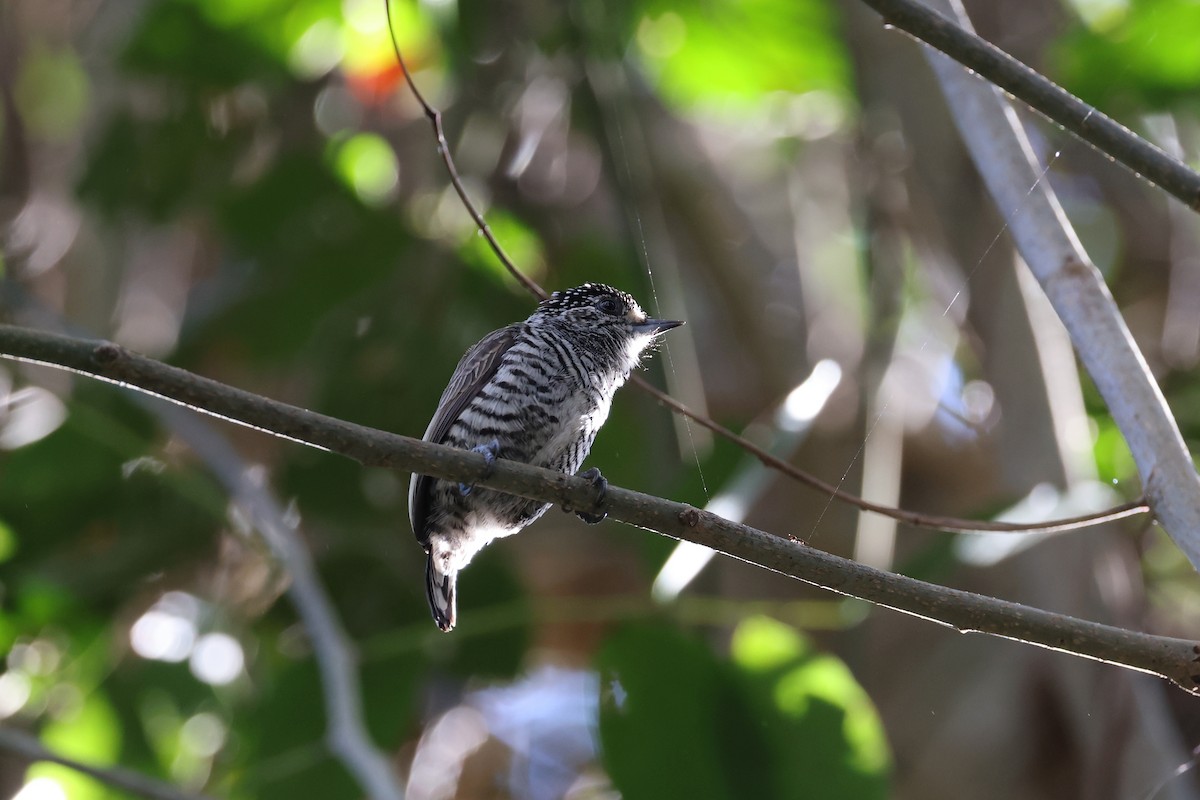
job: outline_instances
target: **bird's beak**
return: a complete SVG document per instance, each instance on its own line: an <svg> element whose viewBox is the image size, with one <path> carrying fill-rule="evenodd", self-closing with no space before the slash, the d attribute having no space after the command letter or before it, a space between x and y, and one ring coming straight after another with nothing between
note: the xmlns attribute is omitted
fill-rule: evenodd
<svg viewBox="0 0 1200 800"><path fill-rule="evenodd" d="M639 333L654 335L662 333L666 331L684 325L683 321L653 319L654 318L648 318L643 321L633 326Z"/></svg>

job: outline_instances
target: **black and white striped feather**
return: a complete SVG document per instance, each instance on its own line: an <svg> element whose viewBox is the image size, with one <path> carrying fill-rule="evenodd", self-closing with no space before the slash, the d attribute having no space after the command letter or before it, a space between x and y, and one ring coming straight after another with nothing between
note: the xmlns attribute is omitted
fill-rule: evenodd
<svg viewBox="0 0 1200 800"><path fill-rule="evenodd" d="M599 283L552 294L527 320L490 333L466 352L456 368L423 439L469 450L495 441L499 458L524 462L573 475L579 470L609 412L612 398L657 335L681 323L648 319L630 295ZM464 495L456 483L413 474L409 495L410 520L417 539L427 552L427 593L434 618L441 630L450 630L456 622L456 575L479 551L496 538L512 535L539 518L548 505L478 487Z"/></svg>

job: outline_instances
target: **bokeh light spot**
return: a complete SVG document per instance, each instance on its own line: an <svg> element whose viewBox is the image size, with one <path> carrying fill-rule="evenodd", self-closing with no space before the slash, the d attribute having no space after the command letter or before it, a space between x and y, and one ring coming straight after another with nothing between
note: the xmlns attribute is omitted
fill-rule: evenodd
<svg viewBox="0 0 1200 800"><path fill-rule="evenodd" d="M58 782L50 778L40 777L32 780L23 786L21 790L14 796L12 800L68 800L66 792Z"/></svg>
<svg viewBox="0 0 1200 800"><path fill-rule="evenodd" d="M372 134L358 134L347 139L337 148L334 160L335 171L365 204L378 205L390 198L398 186L399 166L396 156L390 145L382 137Z"/></svg>
<svg viewBox="0 0 1200 800"><path fill-rule="evenodd" d="M201 636L193 649L189 665L194 676L202 682L217 686L226 685L232 682L241 674L244 664L244 653L241 646L235 638L225 633L215 632Z"/></svg>
<svg viewBox="0 0 1200 800"><path fill-rule="evenodd" d="M151 609L145 613L135 622L130 631L130 644L134 651L144 658L175 663L185 660L191 654L196 637L196 627L190 619L158 609Z"/></svg>

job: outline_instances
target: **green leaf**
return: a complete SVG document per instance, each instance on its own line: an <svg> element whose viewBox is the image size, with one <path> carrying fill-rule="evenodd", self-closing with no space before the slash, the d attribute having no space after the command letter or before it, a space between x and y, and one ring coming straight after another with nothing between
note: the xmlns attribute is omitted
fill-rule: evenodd
<svg viewBox="0 0 1200 800"><path fill-rule="evenodd" d="M0 463L0 513L18 537L22 557L34 558L55 553L89 521L117 510L118 493L122 482L120 466L129 455L98 445L97 431L74 412L91 397L113 409L121 403L112 403L112 388L82 387L64 424L48 436L8 454ZM114 435L119 426L113 418L108 433Z"/></svg>
<svg viewBox="0 0 1200 800"><path fill-rule="evenodd" d="M649 69L667 96L687 105L716 100L759 104L764 94L779 91L799 93L820 90L845 98L852 95L849 60L838 34L834 8L823 0L709 0L692 4L661 2L648 3L636 31L636 43Z"/></svg>
<svg viewBox="0 0 1200 800"><path fill-rule="evenodd" d="M863 800L887 797L887 775L890 759L885 733L872 703L843 662L830 655L817 653L803 637L793 629L767 617L747 619L735 630L731 646L733 661L760 722L769 748L774 797L812 796L830 800Z"/></svg>
<svg viewBox="0 0 1200 800"><path fill-rule="evenodd" d="M254 796L263 799L303 797L328 798L357 796L358 787L339 762L330 755L325 742L326 720L323 689L318 665L312 658L301 661L275 664L253 714L248 715L238 730L249 745L239 753L239 762L256 789ZM373 741L385 749L395 748L410 725L410 716L420 679L424 678L425 662L420 656L406 655L375 659L362 666L361 681L364 718Z"/></svg>
<svg viewBox="0 0 1200 800"><path fill-rule="evenodd" d="M7 561L15 554L18 548L18 543L15 535L11 527L2 520L0 520L0 563Z"/></svg>
<svg viewBox="0 0 1200 800"><path fill-rule="evenodd" d="M77 188L80 197L109 217L132 210L153 221L167 221L188 207L204 207L222 194L229 183L241 136L215 136L198 106L188 105L157 119L140 119L127 112L118 112L111 121L90 154L87 168Z"/></svg>
<svg viewBox="0 0 1200 800"><path fill-rule="evenodd" d="M117 716L104 694L94 689L82 696L78 707L69 710L59 719L50 722L42 730L41 740L52 751L88 764L102 766L114 763L120 751L121 730ZM73 770L56 764L38 763L31 767L27 775L29 781L41 778L52 780L61 787L65 795L73 800L92 800L119 796L102 783Z"/></svg>
<svg viewBox="0 0 1200 800"><path fill-rule="evenodd" d="M625 800L681 798L692 800L722 800L745 797L770 798L764 755L767 748L730 672L702 643L665 626L637 625L621 629L606 642L599 657L602 684L601 695L600 732L604 763Z"/></svg>
<svg viewBox="0 0 1200 800"><path fill-rule="evenodd" d="M252 714L247 714L237 731L247 744L239 753L240 768L245 770L247 785L254 787L254 796L263 799L306 797L354 797L356 787L352 779L328 752L324 744L325 719L321 681L315 661L308 659L288 664L277 664L270 674L264 675L268 682L263 687Z"/></svg>
<svg viewBox="0 0 1200 800"><path fill-rule="evenodd" d="M1097 432L1094 438L1093 451L1099 479L1103 481L1118 484L1124 481L1136 480L1137 468L1124 436L1110 417L1103 416L1092 417L1095 422Z"/></svg>
<svg viewBox="0 0 1200 800"><path fill-rule="evenodd" d="M338 142L331 155L333 169L351 191L367 205L380 205L394 193L398 177L398 165L395 152L383 137L372 133L358 133Z"/></svg>
<svg viewBox="0 0 1200 800"><path fill-rule="evenodd" d="M1090 28L1082 26L1062 39L1052 55L1064 86L1085 100L1112 113L1116 111L1134 112L1146 108L1165 108L1181 102L1194 105L1196 92L1200 87L1200 49L1197 45L1197 33L1200 29L1200 5L1192 0L1133 0L1122 13L1107 13Z"/></svg>
<svg viewBox="0 0 1200 800"><path fill-rule="evenodd" d="M793 629L764 617L742 622L734 633L731 662L719 661L705 645L666 626L639 625L622 629L605 643L599 661L602 677L600 731L605 765L625 798L853 798L857 800L886 797L890 757L883 729L868 697L840 660L817 652Z"/></svg>
<svg viewBox="0 0 1200 800"><path fill-rule="evenodd" d="M238 28L216 25L198 4L181 0L167 0L151 4L122 56L122 64L128 71L150 77L167 78L194 92L216 89L231 89L249 81L279 81L287 76L281 58L272 55L264 46Z"/></svg>
<svg viewBox="0 0 1200 800"><path fill-rule="evenodd" d="M510 258L522 272L536 281L544 280L546 271L546 259L540 237L518 218L502 210L491 210L487 215L487 221L492 232ZM512 287L517 285L516 280L496 256L487 240L473 226L469 236L460 248L460 254L466 265L471 267L495 281Z"/></svg>

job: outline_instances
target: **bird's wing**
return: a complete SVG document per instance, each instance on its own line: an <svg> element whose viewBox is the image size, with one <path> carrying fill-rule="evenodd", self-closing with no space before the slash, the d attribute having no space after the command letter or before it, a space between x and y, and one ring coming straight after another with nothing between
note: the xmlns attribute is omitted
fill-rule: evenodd
<svg viewBox="0 0 1200 800"><path fill-rule="evenodd" d="M520 322L492 332L468 350L458 364L438 404L438 408L423 437L428 442L441 443L452 425L468 404L497 371L504 355L514 343L520 330ZM428 476L413 473L410 483L409 500L410 520L415 535L424 546L427 542L425 530L429 509L429 494L433 479Z"/></svg>

